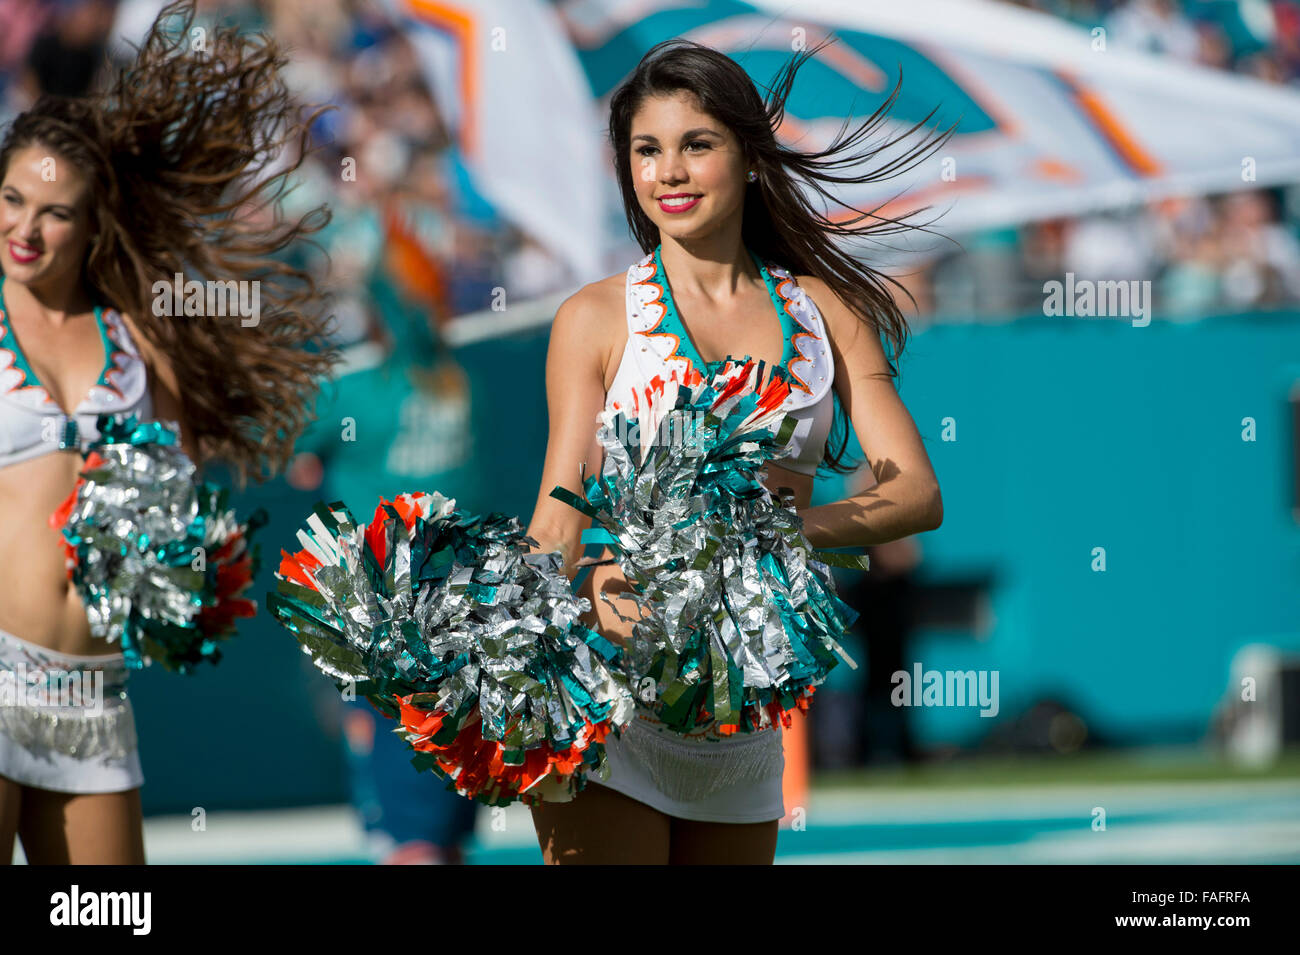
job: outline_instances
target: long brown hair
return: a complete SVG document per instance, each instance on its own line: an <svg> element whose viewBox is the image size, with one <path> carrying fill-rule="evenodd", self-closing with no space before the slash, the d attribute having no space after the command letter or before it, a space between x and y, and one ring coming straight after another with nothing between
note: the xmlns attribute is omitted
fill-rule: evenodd
<svg viewBox="0 0 1300 955"><path fill-rule="evenodd" d="M315 393L337 359L313 276L276 254L297 252L295 244L329 224L329 207L320 205L294 221L281 219L279 199L309 152L309 128L321 109L305 119L280 76L287 59L269 38L217 26L192 51L193 0L181 0L162 9L131 65L115 74L108 89L82 99L45 96L15 120L0 145L0 178L17 150L37 144L76 166L91 182L91 241L83 266L82 282L104 303L122 310L175 369L182 408L200 458L227 461L239 483L267 478L285 465L314 405ZM246 327L236 318L155 316L153 284L172 281L178 272L188 281L258 281L261 321ZM272 225L246 221L250 211L273 211ZM294 161L280 165L282 150Z"/></svg>
<svg viewBox="0 0 1300 955"><path fill-rule="evenodd" d="M694 95L701 109L727 126L739 139L758 178L747 191L743 209L742 240L747 247L791 272L815 276L825 282L875 334L883 335L891 348L890 377L898 377L896 365L910 333L907 321L885 283L890 282L916 301L901 283L842 252L833 237L871 237L913 230L930 231L905 220L924 208L897 219L853 209L858 215L840 223L814 207L799 185L801 180L834 204L850 209L823 187L823 183L866 183L893 179L945 143L955 126L875 169L866 165L873 157L928 123L935 110L895 139L858 153L848 152L885 122L901 88L902 74L889 97L859 127L846 136L847 120L831 144L819 152L803 152L781 145L776 137L797 70L830 40L795 55L779 71L763 100L743 67L723 53L690 40L675 38L654 45L611 97L609 131L615 169L630 229L644 253L660 245L659 229L638 204L629 159L631 119L646 97L686 91ZM835 395L835 422L822 464L842 474L857 468L844 460L849 436L849 418ZM862 173L840 172L863 163Z"/></svg>

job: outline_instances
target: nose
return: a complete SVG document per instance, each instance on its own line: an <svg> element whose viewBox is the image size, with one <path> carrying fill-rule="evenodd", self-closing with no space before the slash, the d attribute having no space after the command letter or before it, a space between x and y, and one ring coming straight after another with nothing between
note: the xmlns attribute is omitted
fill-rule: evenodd
<svg viewBox="0 0 1300 955"><path fill-rule="evenodd" d="M685 181L688 177L681 153L675 150L664 152L658 160L658 171L660 181L666 185L674 185Z"/></svg>
<svg viewBox="0 0 1300 955"><path fill-rule="evenodd" d="M39 237L36 218L32 211L26 209L20 216L10 220L9 232L11 237L29 243Z"/></svg>

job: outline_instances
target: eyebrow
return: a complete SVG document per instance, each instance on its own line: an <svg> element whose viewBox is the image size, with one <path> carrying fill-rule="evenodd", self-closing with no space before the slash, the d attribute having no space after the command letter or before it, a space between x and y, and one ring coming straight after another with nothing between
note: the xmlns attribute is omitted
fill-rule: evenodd
<svg viewBox="0 0 1300 955"><path fill-rule="evenodd" d="M712 129L703 127L700 127L689 130L682 134L682 140L686 140L701 135L709 135L721 138L721 134ZM647 134L638 134L632 137L632 141L643 140L658 143L657 137Z"/></svg>
<svg viewBox="0 0 1300 955"><path fill-rule="evenodd" d="M69 205L58 203L43 206L43 210L63 210L71 213L75 212L75 207ZM11 185L5 185L1 191L11 191L18 194L19 198L26 198L20 190Z"/></svg>

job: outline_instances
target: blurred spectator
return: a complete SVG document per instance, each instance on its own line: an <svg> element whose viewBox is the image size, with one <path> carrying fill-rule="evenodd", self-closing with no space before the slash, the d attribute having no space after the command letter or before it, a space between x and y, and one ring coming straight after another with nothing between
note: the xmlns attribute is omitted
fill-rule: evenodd
<svg viewBox="0 0 1300 955"><path fill-rule="evenodd" d="M3 0L0 4L0 76L12 76L18 73L26 61L28 52L54 11L49 4L38 0Z"/></svg>
<svg viewBox="0 0 1300 955"><path fill-rule="evenodd" d="M1201 65L1226 70L1231 68L1232 50L1228 37L1222 29L1211 23L1199 23L1197 27L1199 43L1196 59Z"/></svg>
<svg viewBox="0 0 1300 955"><path fill-rule="evenodd" d="M1294 83L1300 81L1300 4L1294 0L1279 0L1273 4L1275 32L1275 42L1274 53L1283 75L1283 82Z"/></svg>
<svg viewBox="0 0 1300 955"><path fill-rule="evenodd" d="M428 286L412 278L410 259L386 254L391 242L374 249L373 234L347 266L347 276L364 287L366 338L345 350L345 363L335 380L326 384L317 402L315 420L299 441L287 477L292 487L349 503L361 517L383 497L391 501L402 492L438 491L456 499L458 506L479 514L488 510L474 456L471 382L437 336ZM352 799L378 861L391 864L464 862L463 847L473 831L477 803L447 790L445 780L412 770L410 746L392 732L396 724L378 714L366 700L348 701L344 721Z"/></svg>
<svg viewBox="0 0 1300 955"><path fill-rule="evenodd" d="M1104 24L1110 42L1142 49L1148 52L1168 54L1189 61L1196 61L1201 48L1201 41L1197 29L1180 14L1174 0L1134 0L1106 17Z"/></svg>
<svg viewBox="0 0 1300 955"><path fill-rule="evenodd" d="M1170 263L1161 276L1156 288L1156 296L1166 316L1195 316L1204 314L1214 307L1219 299L1219 274L1222 263L1213 210L1206 198L1194 197L1168 200L1153 205L1157 238L1157 247Z"/></svg>
<svg viewBox="0 0 1300 955"><path fill-rule="evenodd" d="M40 92L68 96L80 96L89 91L96 76L105 65L106 41L115 13L113 3L108 0L73 0L56 6L43 28L37 33L27 54L24 73L20 81L26 86L33 101Z"/></svg>
<svg viewBox="0 0 1300 955"><path fill-rule="evenodd" d="M967 318L986 316L1009 316L1021 308L1023 264L1016 229L983 230L962 238L961 249L945 256L934 270L932 290L922 289L923 274L914 276L907 286L916 298L918 306L925 307L932 293L932 307L942 315Z"/></svg>
<svg viewBox="0 0 1300 955"><path fill-rule="evenodd" d="M520 232L518 245L508 258L505 265L506 288L511 301L525 301L554 292L557 286L556 276L566 268L541 244L526 234Z"/></svg>
<svg viewBox="0 0 1300 955"><path fill-rule="evenodd" d="M1066 241L1070 230L1070 221L1062 218L1053 218L1027 224L1021 231L1025 270L1029 286L1037 296L1041 294L1042 284L1049 280L1059 280L1064 271Z"/></svg>
<svg viewBox="0 0 1300 955"><path fill-rule="evenodd" d="M196 0L196 21L270 30L291 56L286 78L303 103L334 105L311 129L318 148L300 172L304 185L285 207L304 209L325 200L336 210L336 222L321 242L337 269L329 280L337 295L340 338L360 336L367 304L357 278L381 255L401 259L407 280L421 287L439 326L459 314L492 309L503 291L514 304L572 287L573 277L544 247L502 219L477 187L437 107L413 47L393 24L382 0ZM1297 302L1295 251L1299 210L1279 202L1275 191L1257 197L1178 200L1076 220L1062 219L961 237L963 249L923 264L911 259L898 277L917 300L900 302L919 328L935 320L1002 320L1041 309L1043 282L1073 270L1079 277L1151 279L1164 316ZM1281 83L1300 83L1300 1L1220 0L1022 0L1021 5L1089 26L1104 25L1112 42ZM130 54L126 42L139 42L165 0L0 0L0 121L30 104L41 91L85 91L106 51L117 58Z"/></svg>
<svg viewBox="0 0 1300 955"><path fill-rule="evenodd" d="M1124 280L1149 278L1154 271L1154 231L1151 221L1142 211L1134 213L1096 215L1074 220L1066 233L1062 257L1063 272L1074 272L1076 280Z"/></svg>
<svg viewBox="0 0 1300 955"><path fill-rule="evenodd" d="M916 585L912 576L921 559L920 548L914 536L867 548L871 568L868 574L843 575L840 585L841 597L851 606L865 609L843 643L859 668L837 667L817 693L817 705L809 712L814 767L823 770L843 769L861 765L911 763L920 758L911 723L911 707L896 705L893 699L897 686L893 675L901 671L912 672L909 643L915 624Z"/></svg>
<svg viewBox="0 0 1300 955"><path fill-rule="evenodd" d="M1260 191L1243 191L1222 198L1220 232L1225 261L1223 273L1224 304L1231 308L1276 304L1300 298L1300 244L1295 235L1279 224L1268 193Z"/></svg>
<svg viewBox="0 0 1300 955"><path fill-rule="evenodd" d="M572 289L574 279L547 248L500 216L474 180L411 44L392 23L384 0L196 0L196 25L228 24L271 33L289 56L284 79L302 103L332 105L310 128L314 145L280 211L287 217L328 202L334 219L317 237L322 255L309 263L325 277L339 342L348 343L351 363L323 395L318 424L304 436L288 477L293 485L362 506L404 490L439 489L473 512L492 508L474 460L472 416L483 406L466 375L439 342L452 318ZM926 262L910 256L894 276L916 299L886 285L917 329L935 321L1007 320L1043 310L1043 283L1073 272L1078 279L1150 279L1161 318L1300 303L1300 187L1174 198L1085 217L1061 217L962 236L961 247ZM813 757L822 768L914 758L907 709L892 705L892 673L906 667L919 548L911 538L871 548L872 574L846 580L842 592L850 605L872 608L860 621L850 651L864 669L837 668L811 713ZM1283 85L1300 86L1300 0L1019 0L1018 5L1106 30L1109 42ZM95 86L106 58L128 60L166 0L0 0L0 123L29 106L43 91L77 96ZM409 766L409 749L366 704L354 704L344 716L354 802L380 857L393 862L457 862L474 823L474 805ZM355 419L358 441L340 442L337 425L342 415ZM1063 722L1049 706L1024 724L1031 729ZM274 209L248 209L249 222L273 226Z"/></svg>

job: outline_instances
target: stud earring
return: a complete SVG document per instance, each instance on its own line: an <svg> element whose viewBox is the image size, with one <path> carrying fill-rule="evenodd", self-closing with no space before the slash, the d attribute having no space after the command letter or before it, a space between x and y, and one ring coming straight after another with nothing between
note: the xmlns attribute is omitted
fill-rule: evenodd
<svg viewBox="0 0 1300 955"><path fill-rule="evenodd" d="M748 182L755 182L758 177L756 172L751 169L747 174L746 178Z"/></svg>

